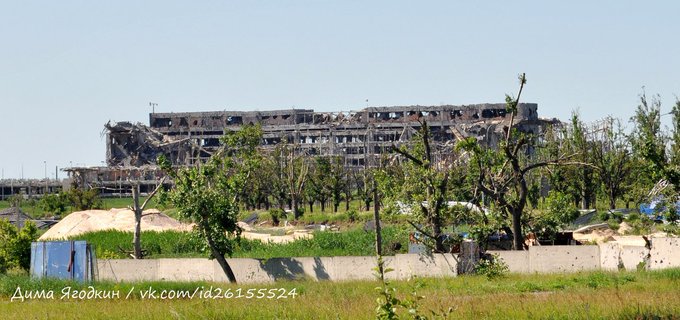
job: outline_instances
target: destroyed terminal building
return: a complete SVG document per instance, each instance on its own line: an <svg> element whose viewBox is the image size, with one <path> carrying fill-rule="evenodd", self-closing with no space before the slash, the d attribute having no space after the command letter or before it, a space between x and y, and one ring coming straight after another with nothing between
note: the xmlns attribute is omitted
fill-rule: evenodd
<svg viewBox="0 0 680 320"><path fill-rule="evenodd" d="M263 132L262 148L273 148L280 143L287 143L295 146L297 150L311 156L342 156L347 167L363 167L371 164L378 155L389 152L392 146L408 143L425 121L430 126L433 141L441 149L450 149L459 140L474 136L483 145L495 148L511 121L505 104L466 105L370 107L355 112L316 112L310 109L298 109L267 111L233 111L166 113L150 113L149 125L126 122L106 123L107 167L95 168L69 168L72 177L91 187L97 186L103 190L124 190L131 180L138 181L150 188L164 175L154 167L157 156L164 154L177 166L190 166L207 160L220 146L220 139L226 131L238 130L243 125L260 124ZM519 130L528 133L538 133L546 121L538 118L536 103L521 103L514 121Z"/></svg>

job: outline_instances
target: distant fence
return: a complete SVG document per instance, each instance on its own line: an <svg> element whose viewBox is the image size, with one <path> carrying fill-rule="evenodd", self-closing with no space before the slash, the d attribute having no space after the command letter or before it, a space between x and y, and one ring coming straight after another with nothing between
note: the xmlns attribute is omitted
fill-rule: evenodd
<svg viewBox="0 0 680 320"><path fill-rule="evenodd" d="M511 273L555 273L600 270L633 270L637 268L656 269L680 267L680 238L653 238L650 248L642 246L624 246L614 243L580 246L535 246L526 251L489 251L498 255L509 267ZM375 279L377 258L368 256L341 256L337 257L312 257L257 259L240 258L228 259L239 283L262 283L284 280L305 279L339 281ZM151 259L145 260L115 259L98 261L99 279L117 281L207 281L226 282L227 279L217 261L205 259L183 259ZM449 254L423 255L415 254L400 254L384 258L387 267L394 270L386 274L388 279L406 279L413 276L426 277L452 277L458 274L459 265L464 266L457 255Z"/></svg>

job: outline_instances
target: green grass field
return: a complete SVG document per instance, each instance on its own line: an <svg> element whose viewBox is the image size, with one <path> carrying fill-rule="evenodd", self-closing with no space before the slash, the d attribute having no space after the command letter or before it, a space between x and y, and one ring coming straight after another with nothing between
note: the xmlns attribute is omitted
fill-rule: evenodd
<svg viewBox="0 0 680 320"><path fill-rule="evenodd" d="M243 239L236 245L233 257L240 258L268 258L281 257L322 256L374 255L374 249L375 233L365 231L361 229L355 229L343 232L315 232L313 239L302 239L294 242L283 244L265 244L260 241ZM197 238L190 233L171 231L157 232L145 230L142 234L142 248L149 252L148 258L193 257L208 257L207 251L203 240ZM133 233L109 230L88 233L73 237L74 240L86 240L95 246L97 257L102 258L129 258L119 248L132 250ZM388 226L382 231L385 247L385 254L405 253L408 243L408 234L405 228L397 226ZM390 246L396 242L400 242L402 250L398 252L391 251Z"/></svg>
<svg viewBox="0 0 680 320"><path fill-rule="evenodd" d="M378 281L359 281L335 283L306 281L251 285L239 285L200 283L117 283L103 282L93 284L97 290L120 290L120 298L107 300L60 300L62 287L71 286L77 290L87 285L52 280L34 281L24 276L0 276L0 319L33 318L67 319L103 319L114 318L137 319L370 319L375 317ZM424 315L434 319L432 312L441 314L451 310L450 319L680 319L680 269L670 269L665 271L614 273L595 272L589 273L541 275L512 275L494 280L479 276L466 276L442 279L421 279L393 282L397 297L401 299L408 297L414 289L421 297L418 310ZM159 292L163 290L180 290L193 291L201 287L207 289L210 285L235 292L240 288L244 294L249 289L284 289L287 293L294 289L297 296L282 298L245 298L203 299L197 296L192 299L167 300L142 298L138 291L151 287ZM18 285L24 290L55 290L54 299L31 300L9 302ZM408 319L407 311L400 308L397 313ZM126 301L125 296L134 286L134 293Z"/></svg>

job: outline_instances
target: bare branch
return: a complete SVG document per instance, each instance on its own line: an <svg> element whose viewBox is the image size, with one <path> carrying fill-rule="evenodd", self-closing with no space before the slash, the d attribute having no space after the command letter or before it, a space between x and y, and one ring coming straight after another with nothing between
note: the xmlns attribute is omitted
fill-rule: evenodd
<svg viewBox="0 0 680 320"><path fill-rule="evenodd" d="M152 192L152 193L148 195L148 196L140 207L140 210L143 211L149 202L162 187L167 177L165 175L161 180L157 186Z"/></svg>
<svg viewBox="0 0 680 320"><path fill-rule="evenodd" d="M401 148L393 144L392 147L393 150L398 153L402 155L408 159L412 161L418 165L421 166L423 165L423 162L412 155L406 151L401 149Z"/></svg>
<svg viewBox="0 0 680 320"><path fill-rule="evenodd" d="M526 174L527 172L537 168L548 166L563 166L572 165L585 166L600 170L600 168L590 163L583 162L577 161L565 161L558 159L559 160L554 160L541 162L530 165L524 168L521 172L522 175Z"/></svg>
<svg viewBox="0 0 680 320"><path fill-rule="evenodd" d="M423 121L422 126L422 137L425 149L427 160L428 161L427 166L428 167L432 165L431 152L431 148L429 140L429 129L426 121Z"/></svg>
<svg viewBox="0 0 680 320"><path fill-rule="evenodd" d="M159 215L162 213L160 212L150 212L148 213L142 214L142 217L153 215Z"/></svg>
<svg viewBox="0 0 680 320"><path fill-rule="evenodd" d="M523 89L524 85L526 82L525 73L521 73L523 74L520 77L520 86L517 97L516 96L515 103L518 108L520 99ZM514 119L516 111L511 112L511 117L510 122L506 136L506 146L508 142L509 142L512 130L512 128L514 124Z"/></svg>
<svg viewBox="0 0 680 320"><path fill-rule="evenodd" d="M407 222L419 232L428 237L431 239L435 239L436 238L432 235L423 230L415 224L410 220L407 220Z"/></svg>

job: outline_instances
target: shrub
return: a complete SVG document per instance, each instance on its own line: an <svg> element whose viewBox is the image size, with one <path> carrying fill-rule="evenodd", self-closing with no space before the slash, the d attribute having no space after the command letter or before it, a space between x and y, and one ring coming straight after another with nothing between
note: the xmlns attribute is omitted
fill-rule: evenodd
<svg viewBox="0 0 680 320"><path fill-rule="evenodd" d="M534 224L534 229L538 231L543 237L553 238L560 227L572 222L579 216L579 212L573 204L568 196L559 192L551 191L546 199L548 211L537 217Z"/></svg>
<svg viewBox="0 0 680 320"><path fill-rule="evenodd" d="M30 259L31 243L37 239L37 229L31 221L27 221L22 229L20 230L5 219L0 219L0 273L5 273L8 269L19 268L26 270L30 269Z"/></svg>
<svg viewBox="0 0 680 320"><path fill-rule="evenodd" d="M358 214L356 210L354 209L352 209L346 212L346 214L347 218L349 222L354 222L357 220Z"/></svg>
<svg viewBox="0 0 680 320"><path fill-rule="evenodd" d="M271 218L273 226L279 226L280 222L281 219L285 219L286 217L286 213L283 209L277 208L273 208L269 210L269 214Z"/></svg>
<svg viewBox="0 0 680 320"><path fill-rule="evenodd" d="M51 213L58 216L62 215L66 211L69 204L69 200L67 195L63 193L58 194L47 194L41 199L39 204L41 208L47 212Z"/></svg>
<svg viewBox="0 0 680 320"><path fill-rule="evenodd" d="M475 269L475 273L479 275L484 275L490 280L506 276L509 271L508 265L501 259L495 254L488 254L482 257Z"/></svg>

